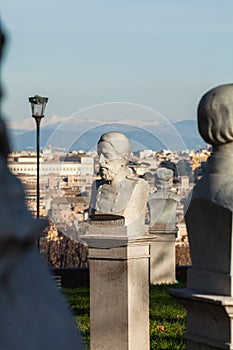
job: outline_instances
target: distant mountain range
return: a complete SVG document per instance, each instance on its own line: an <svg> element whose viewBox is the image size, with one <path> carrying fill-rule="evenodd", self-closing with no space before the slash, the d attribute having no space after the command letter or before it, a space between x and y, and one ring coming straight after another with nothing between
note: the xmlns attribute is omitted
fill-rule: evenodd
<svg viewBox="0 0 233 350"><path fill-rule="evenodd" d="M99 138L102 133L115 130L125 133L131 141L133 151L141 149L151 149L156 150L167 149L176 150L193 149L197 150L205 146L205 142L200 137L197 130L197 124L195 120L186 120L175 122L138 121L138 120L125 122L119 121L108 123L102 121L90 120L67 119L55 116L42 120L41 125L40 141L42 149L50 145L55 148L59 149L63 149L67 152L78 150L89 151L95 149ZM9 136L11 141L12 150L16 151L23 150L35 150L36 134L35 122L31 117L22 121L9 124L8 127Z"/></svg>

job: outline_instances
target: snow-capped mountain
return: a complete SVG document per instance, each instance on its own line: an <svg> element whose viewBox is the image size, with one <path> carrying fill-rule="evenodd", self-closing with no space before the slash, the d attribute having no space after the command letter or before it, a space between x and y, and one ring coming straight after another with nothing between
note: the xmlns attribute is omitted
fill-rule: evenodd
<svg viewBox="0 0 233 350"><path fill-rule="evenodd" d="M73 118L64 118L55 115L49 118L44 118L41 122L41 149L49 145L58 148L64 148L67 152L81 149L87 151L95 148L100 135L105 132L112 130L123 132L128 136L131 141L133 150L140 149L151 149L155 150L166 149L176 150L191 149L198 149L205 146L204 142L198 134L196 121L192 120L185 120L176 122L145 120L129 120L109 122L98 120L93 120ZM21 121L8 123L8 128L12 146L12 150L24 150L35 149L35 134L36 128L34 118L28 118Z"/></svg>

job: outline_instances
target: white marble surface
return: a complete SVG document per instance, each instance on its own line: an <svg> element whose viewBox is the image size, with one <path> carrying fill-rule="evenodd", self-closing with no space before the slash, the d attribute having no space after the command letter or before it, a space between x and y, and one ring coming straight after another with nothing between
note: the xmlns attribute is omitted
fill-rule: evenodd
<svg viewBox="0 0 233 350"><path fill-rule="evenodd" d="M145 213L148 196L148 185L146 181L142 179L132 175L131 171L127 165L129 160L130 152L130 143L126 135L118 132L109 132L102 135L98 144L98 149L101 180L97 180L93 183L92 190L92 195L90 205L90 214L115 214L124 216L125 220L125 225L131 225L144 224L145 220Z"/></svg>

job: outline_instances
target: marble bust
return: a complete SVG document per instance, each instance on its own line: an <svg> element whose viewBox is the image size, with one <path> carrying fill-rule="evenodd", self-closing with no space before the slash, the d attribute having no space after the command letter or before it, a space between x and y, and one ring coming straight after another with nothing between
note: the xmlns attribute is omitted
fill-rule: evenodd
<svg viewBox="0 0 233 350"><path fill-rule="evenodd" d="M133 175L128 166L128 163L131 151L131 147L129 139L123 134L119 132L108 132L102 135L98 143L99 171L101 178L97 180L93 183L91 200L90 205L90 214L111 214L124 216L125 220L125 225L130 225L145 224L145 212L148 195L148 185L146 181Z"/></svg>
<svg viewBox="0 0 233 350"><path fill-rule="evenodd" d="M205 174L194 188L190 201L187 206L185 215L190 245L192 264L188 280L188 287L201 290L207 292L232 296L233 292L232 273L233 273L232 260L233 256L232 247L232 238L233 190L233 84L226 84L214 88L206 93L202 98L198 107L198 126L200 134L206 142L212 145L212 155L208 158Z"/></svg>
<svg viewBox="0 0 233 350"><path fill-rule="evenodd" d="M164 167L161 167L156 170L155 175L155 183L158 190L149 197L150 224L151 229L155 229L169 231L174 230L176 226L176 207L179 200L180 199L178 195L172 191L173 181L173 171Z"/></svg>

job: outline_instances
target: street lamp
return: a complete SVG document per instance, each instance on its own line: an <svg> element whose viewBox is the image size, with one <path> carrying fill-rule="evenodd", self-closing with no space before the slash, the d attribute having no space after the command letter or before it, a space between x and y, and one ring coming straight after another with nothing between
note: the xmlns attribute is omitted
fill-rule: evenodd
<svg viewBox="0 0 233 350"><path fill-rule="evenodd" d="M39 174L40 168L40 124L41 120L44 116L45 108L48 101L48 97L41 97L37 95L33 96L35 97L29 97L29 102L31 103L32 115L36 122L37 134L36 142L37 144L37 219L39 219L40 215L39 205L40 203L40 177L39 179L40 173Z"/></svg>

